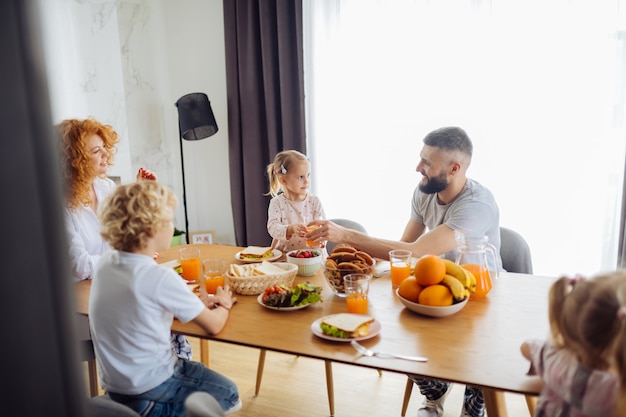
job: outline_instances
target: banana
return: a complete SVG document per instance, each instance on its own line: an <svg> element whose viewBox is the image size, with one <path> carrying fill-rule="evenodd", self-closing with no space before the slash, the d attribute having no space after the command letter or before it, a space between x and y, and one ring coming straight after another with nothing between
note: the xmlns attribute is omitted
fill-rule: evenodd
<svg viewBox="0 0 626 417"><path fill-rule="evenodd" d="M470 279L463 268L459 265L448 259L443 258L446 268L446 274L450 275L456 279L462 284L465 289L470 289L470 283L471 285Z"/></svg>
<svg viewBox="0 0 626 417"><path fill-rule="evenodd" d="M470 294L474 294L476 290L476 278L473 273L464 268L462 268L469 280L469 285L468 287Z"/></svg>
<svg viewBox="0 0 626 417"><path fill-rule="evenodd" d="M441 282L441 284L449 288L451 293L452 293L453 297L456 302L462 301L466 295L466 291L461 282L454 277L448 274L446 274Z"/></svg>

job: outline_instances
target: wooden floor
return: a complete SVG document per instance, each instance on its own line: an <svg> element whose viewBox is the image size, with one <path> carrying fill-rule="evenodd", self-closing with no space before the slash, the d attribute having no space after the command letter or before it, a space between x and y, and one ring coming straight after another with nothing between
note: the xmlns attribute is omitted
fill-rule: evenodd
<svg viewBox="0 0 626 417"><path fill-rule="evenodd" d="M329 411L323 361L272 352L267 352L265 368L261 388L258 396L254 395L257 362L259 350L224 343L210 342L210 364L211 368L231 378L238 386L243 405L242 410L232 416L241 417L329 417ZM381 377L375 370L333 363L335 391L335 417L349 417L400 416L402 402L406 380L406 375L387 372L383 372ZM446 402L444 417L458 417L461 411L464 386L456 384ZM506 394L509 417L528 417L529 413L523 395ZM415 417L422 400L419 390L415 387L406 416ZM194 354L194 360L199 360L199 348L198 339L190 338Z"/></svg>

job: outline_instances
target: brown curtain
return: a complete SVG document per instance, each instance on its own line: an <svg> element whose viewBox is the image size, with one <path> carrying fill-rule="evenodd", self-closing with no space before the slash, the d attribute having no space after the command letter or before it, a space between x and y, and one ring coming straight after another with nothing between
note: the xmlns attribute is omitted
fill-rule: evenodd
<svg viewBox="0 0 626 417"><path fill-rule="evenodd" d="M224 0L224 14L226 57L231 191L236 243L240 246L256 245L265 246L272 242L266 228L269 197L264 195L268 190L268 181L264 170L278 152L293 148L306 154L305 135L302 22L302 0Z"/></svg>

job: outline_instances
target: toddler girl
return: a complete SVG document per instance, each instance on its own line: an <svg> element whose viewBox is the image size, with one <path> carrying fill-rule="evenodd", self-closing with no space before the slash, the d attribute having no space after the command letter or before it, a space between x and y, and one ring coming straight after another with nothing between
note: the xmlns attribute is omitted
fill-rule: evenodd
<svg viewBox="0 0 626 417"><path fill-rule="evenodd" d="M621 271L602 275L586 280L580 277L572 278L562 277L552 285L549 296L549 317L551 333L551 342L528 340L522 344L521 352L531 363L530 375L538 374L543 379L543 388L538 400L535 416L614 416L618 415L618 398L625 395L622 388L626 386L626 272Z"/></svg>
<svg viewBox="0 0 626 417"><path fill-rule="evenodd" d="M273 239L272 246L284 252L297 249L308 248L304 236L307 232L306 224L318 219L325 219L325 214L320 199L309 193L310 163L305 155L295 150L288 150L278 153L275 157L273 162L268 165L266 169L269 180L270 189L268 194L273 197L269 204L267 229Z"/></svg>

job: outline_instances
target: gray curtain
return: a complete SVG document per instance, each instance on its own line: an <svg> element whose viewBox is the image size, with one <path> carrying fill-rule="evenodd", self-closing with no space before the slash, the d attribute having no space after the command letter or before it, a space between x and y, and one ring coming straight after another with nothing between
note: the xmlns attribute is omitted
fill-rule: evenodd
<svg viewBox="0 0 626 417"><path fill-rule="evenodd" d="M0 290L0 315L3 319L4 342L0 344L0 355L2 359L3 398L6 406L10 403L16 416L53 416L76 417L89 415L86 411L85 383L82 377L74 321L75 303L69 269L68 250L62 214L63 194L58 155L55 145L43 59L38 6L36 0L5 0L0 3L2 74L0 81L0 153L3 157L0 172L3 183L2 216L0 222L5 237L0 258L3 268Z"/></svg>
<svg viewBox="0 0 626 417"><path fill-rule="evenodd" d="M294 149L306 153L305 135L302 25L302 0L224 0L224 14L226 57L231 191L236 243L240 246L256 245L265 246L272 242L266 228L268 208L270 197L264 195L268 190L268 181L264 170L278 152L288 149Z"/></svg>

